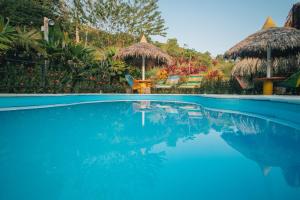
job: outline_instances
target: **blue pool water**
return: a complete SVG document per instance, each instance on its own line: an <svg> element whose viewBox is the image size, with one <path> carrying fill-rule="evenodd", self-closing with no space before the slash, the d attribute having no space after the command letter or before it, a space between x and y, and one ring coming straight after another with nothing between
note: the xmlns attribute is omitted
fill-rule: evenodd
<svg viewBox="0 0 300 200"><path fill-rule="evenodd" d="M296 119L289 120L274 116L224 110L205 107L203 104L155 101L120 101L116 102L99 102L34 109L0 110L0 200L17 200L21 199L40 200L56 199L89 200L150 200L171 199L175 200L196 199L251 199L300 200L300 131Z"/></svg>

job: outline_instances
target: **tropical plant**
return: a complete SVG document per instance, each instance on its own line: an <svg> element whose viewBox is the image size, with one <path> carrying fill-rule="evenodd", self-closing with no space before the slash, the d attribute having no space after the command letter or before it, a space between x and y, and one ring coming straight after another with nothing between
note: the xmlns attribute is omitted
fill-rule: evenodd
<svg viewBox="0 0 300 200"><path fill-rule="evenodd" d="M105 62L107 63L108 70L110 74L111 80L111 82L118 81L116 82L121 82L121 83L126 81L125 78L125 73L126 73L128 68L127 68L126 64L122 61L113 59L113 58L116 53L116 49L112 47L111 47L107 49L105 54L106 56Z"/></svg>
<svg viewBox="0 0 300 200"><path fill-rule="evenodd" d="M4 53L12 47L12 44L16 37L16 33L14 28L9 25L9 20L6 21L6 23L4 19L1 15L0 17L0 55Z"/></svg>
<svg viewBox="0 0 300 200"><path fill-rule="evenodd" d="M14 42L14 44L16 47L20 47L22 48L26 51L35 50L35 51L40 53L43 54L45 53L44 49L42 47L42 37L41 32L37 31L36 29L26 30L25 26L23 29L19 27L16 27L17 36Z"/></svg>
<svg viewBox="0 0 300 200"><path fill-rule="evenodd" d="M154 81L158 79L160 74L161 74L160 72L162 71L161 67L155 67L151 68L152 69L146 71L146 75L145 73L147 79L149 79L154 80Z"/></svg>
<svg viewBox="0 0 300 200"><path fill-rule="evenodd" d="M77 83L81 80L91 76L91 72L89 69L93 67L94 58L93 55L93 49L84 47L82 44L75 44L71 43L66 46L63 50L63 56L62 60L67 68L69 72L70 86L73 92L75 89L75 87Z"/></svg>

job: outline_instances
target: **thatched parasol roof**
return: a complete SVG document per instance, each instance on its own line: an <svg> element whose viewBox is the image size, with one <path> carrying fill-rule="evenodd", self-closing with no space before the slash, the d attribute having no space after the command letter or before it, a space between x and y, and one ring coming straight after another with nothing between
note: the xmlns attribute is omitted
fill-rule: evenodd
<svg viewBox="0 0 300 200"><path fill-rule="evenodd" d="M277 26L273 19L269 16L266 20L265 24L263 25L262 30L267 30L265 29L273 28L277 27Z"/></svg>
<svg viewBox="0 0 300 200"><path fill-rule="evenodd" d="M281 57L294 54L300 51L300 30L299 30L293 28L283 27L280 28L271 28L264 30L259 31L251 35L242 41L237 44L225 53L225 57L234 59L239 57L243 58L248 57L266 58L268 45L270 45L272 52L272 57Z"/></svg>
<svg viewBox="0 0 300 200"><path fill-rule="evenodd" d="M163 63L170 64L172 63L172 59L168 54L164 52L159 48L147 42L145 38L143 36L142 41L126 48L121 49L115 57L117 59L123 59L135 57L140 57L145 56L146 59L153 59L158 60Z"/></svg>
<svg viewBox="0 0 300 200"><path fill-rule="evenodd" d="M266 73L267 65L268 64L266 59L254 58L244 58L236 63L232 70L232 75L235 76L249 76L254 75L259 73L264 74ZM293 56L284 58L284 57L279 58L275 58L272 63L272 67L274 75L275 74L279 74L293 72L298 70L296 69L300 69L300 55L296 55L298 56Z"/></svg>
<svg viewBox="0 0 300 200"><path fill-rule="evenodd" d="M300 3L295 3L297 4L294 4L292 8L289 13L289 14L285 23L285 27L292 27L298 29L300 29Z"/></svg>

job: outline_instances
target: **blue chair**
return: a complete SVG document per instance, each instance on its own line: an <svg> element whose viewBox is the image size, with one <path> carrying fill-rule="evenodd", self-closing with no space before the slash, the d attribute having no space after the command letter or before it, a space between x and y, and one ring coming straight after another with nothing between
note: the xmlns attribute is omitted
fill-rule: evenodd
<svg viewBox="0 0 300 200"><path fill-rule="evenodd" d="M125 78L127 82L130 87L133 87L134 83L134 80L132 76L128 74L124 76L126 77Z"/></svg>
<svg viewBox="0 0 300 200"><path fill-rule="evenodd" d="M133 93L135 91L138 91L140 88L139 84L134 79L131 75L127 74L126 76L125 74L125 78L128 84L132 89Z"/></svg>

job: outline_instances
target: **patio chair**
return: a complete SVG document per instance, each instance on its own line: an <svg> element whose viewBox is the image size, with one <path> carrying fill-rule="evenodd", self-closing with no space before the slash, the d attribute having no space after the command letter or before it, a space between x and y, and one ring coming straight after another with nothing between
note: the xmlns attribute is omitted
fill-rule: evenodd
<svg viewBox="0 0 300 200"><path fill-rule="evenodd" d="M203 80L203 76L201 75L192 75L188 76L188 77L187 81L179 86L179 88L200 88L202 80Z"/></svg>
<svg viewBox="0 0 300 200"><path fill-rule="evenodd" d="M179 83L180 77L176 75L171 75L173 76L169 76L167 80L165 81L158 82L155 86L155 88L161 88L166 89L174 87Z"/></svg>
<svg viewBox="0 0 300 200"><path fill-rule="evenodd" d="M290 76L290 77L278 84L279 86L289 88L296 88L300 87L300 71L296 73Z"/></svg>
<svg viewBox="0 0 300 200"><path fill-rule="evenodd" d="M131 88L133 92L138 91L140 89L139 85L134 79L131 75L127 74L126 76L125 74L125 78L128 84Z"/></svg>

